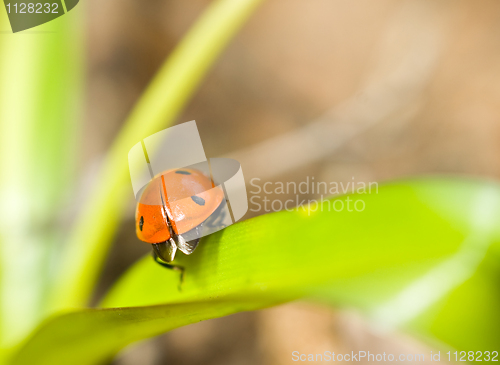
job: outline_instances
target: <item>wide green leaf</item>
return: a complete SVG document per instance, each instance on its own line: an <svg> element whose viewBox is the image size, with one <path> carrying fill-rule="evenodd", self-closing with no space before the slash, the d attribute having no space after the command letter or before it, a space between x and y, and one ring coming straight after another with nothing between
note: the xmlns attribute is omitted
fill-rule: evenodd
<svg viewBox="0 0 500 365"><path fill-rule="evenodd" d="M118 308L82 310L57 316L43 324L24 345L13 364L92 364L109 357L122 347L134 341L159 334L183 325L240 311L259 309L296 298L309 297L341 307L357 308L369 318L390 329L402 328L426 339L462 350L494 350L499 343L500 267L499 254L500 228L497 223L500 217L500 187L492 183L449 179L426 179L388 184L371 193L345 196L294 210L265 215L236 224L206 238L192 257L180 256L177 262L186 268L185 281L179 289L179 273L161 268L148 257L136 263L102 302L104 307L125 307ZM352 203L362 199L366 208L362 211L354 211ZM346 208L350 199L351 209Z"/></svg>

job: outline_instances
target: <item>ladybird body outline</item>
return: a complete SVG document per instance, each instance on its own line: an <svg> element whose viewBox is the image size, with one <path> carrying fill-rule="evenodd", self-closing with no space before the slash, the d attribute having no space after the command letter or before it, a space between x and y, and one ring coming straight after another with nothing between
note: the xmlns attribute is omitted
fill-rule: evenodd
<svg viewBox="0 0 500 365"><path fill-rule="evenodd" d="M145 187L137 203L135 219L136 223L136 232L139 239L153 245L155 256L167 263L173 261L177 249L188 255L194 251L200 238L186 242L182 235L194 229L199 230L203 226L203 222L209 218L217 209L225 199L223 190L214 184L212 179L196 169L183 168L165 171L155 176Z"/></svg>

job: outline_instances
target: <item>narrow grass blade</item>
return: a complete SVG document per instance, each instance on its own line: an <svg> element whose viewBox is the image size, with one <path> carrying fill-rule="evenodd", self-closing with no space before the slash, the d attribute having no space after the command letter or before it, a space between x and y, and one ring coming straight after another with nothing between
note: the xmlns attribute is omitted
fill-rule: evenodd
<svg viewBox="0 0 500 365"><path fill-rule="evenodd" d="M76 138L79 126L81 111L80 105L83 74L81 24L79 16L75 13L64 19L58 19L30 31L13 34L8 32L0 33L0 199L0 323L1 330L0 347L11 347L31 330L44 315L46 308L46 292L50 287L52 276L51 258L58 240L54 228L75 170ZM0 30L10 29L4 12L0 12Z"/></svg>

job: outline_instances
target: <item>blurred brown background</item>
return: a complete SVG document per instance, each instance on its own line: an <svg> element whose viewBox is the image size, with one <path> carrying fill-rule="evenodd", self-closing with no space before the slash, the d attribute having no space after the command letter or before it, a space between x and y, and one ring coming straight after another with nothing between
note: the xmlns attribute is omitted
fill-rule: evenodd
<svg viewBox="0 0 500 365"><path fill-rule="evenodd" d="M266 181L304 181L308 175L319 181L378 181L431 173L471 174L496 179L500 173L500 2L493 0L468 1L462 0L267 0L228 48L178 121L197 120L207 156L228 156L241 161L247 182L256 177ZM307 304L291 304L255 313L241 314L189 326L127 349L114 361L116 365L141 364L292 364L291 351L309 352L365 350L396 352L418 352L419 345L399 335L376 335L357 314L332 311ZM82 180L91 181L95 168L140 94L161 64L209 2L205 0L88 0L85 6L88 13L88 77L85 140L90 142L83 146ZM150 250L135 238L133 220L132 190L129 219L124 223L107 266L101 286L101 292L136 259ZM265 212L248 212L247 218Z"/></svg>

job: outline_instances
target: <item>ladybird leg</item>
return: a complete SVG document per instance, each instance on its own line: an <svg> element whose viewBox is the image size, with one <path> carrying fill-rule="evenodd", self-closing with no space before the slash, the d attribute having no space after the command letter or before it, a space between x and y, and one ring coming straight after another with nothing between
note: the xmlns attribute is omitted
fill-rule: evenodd
<svg viewBox="0 0 500 365"><path fill-rule="evenodd" d="M163 242L157 243L156 243L152 245L153 249L159 258L165 262L170 262L174 260L177 249L177 246L175 242L171 237L169 240Z"/></svg>
<svg viewBox="0 0 500 365"><path fill-rule="evenodd" d="M200 238L198 238L187 242L187 243L191 248L191 254L195 250L200 240Z"/></svg>
<svg viewBox="0 0 500 365"><path fill-rule="evenodd" d="M153 251L153 255L154 261L163 267L180 272L180 277L179 290L182 290L182 286L184 279L184 274L185 270L183 266L169 264L161 260L156 253L154 249Z"/></svg>
<svg viewBox="0 0 500 365"><path fill-rule="evenodd" d="M182 252L187 255L189 255L194 252L198 244L199 240L199 238L190 241L186 241L181 234L176 236L177 240L177 248Z"/></svg>
<svg viewBox="0 0 500 365"><path fill-rule="evenodd" d="M226 205L224 201L205 222L206 224L209 228L216 228L221 227L218 229L223 228L226 226L222 224L225 218L226 213L224 208Z"/></svg>
<svg viewBox="0 0 500 365"><path fill-rule="evenodd" d="M226 214L225 210L221 210L220 214L217 217L215 222L214 223L214 227L216 227L220 225L224 227L223 222L225 218Z"/></svg>

